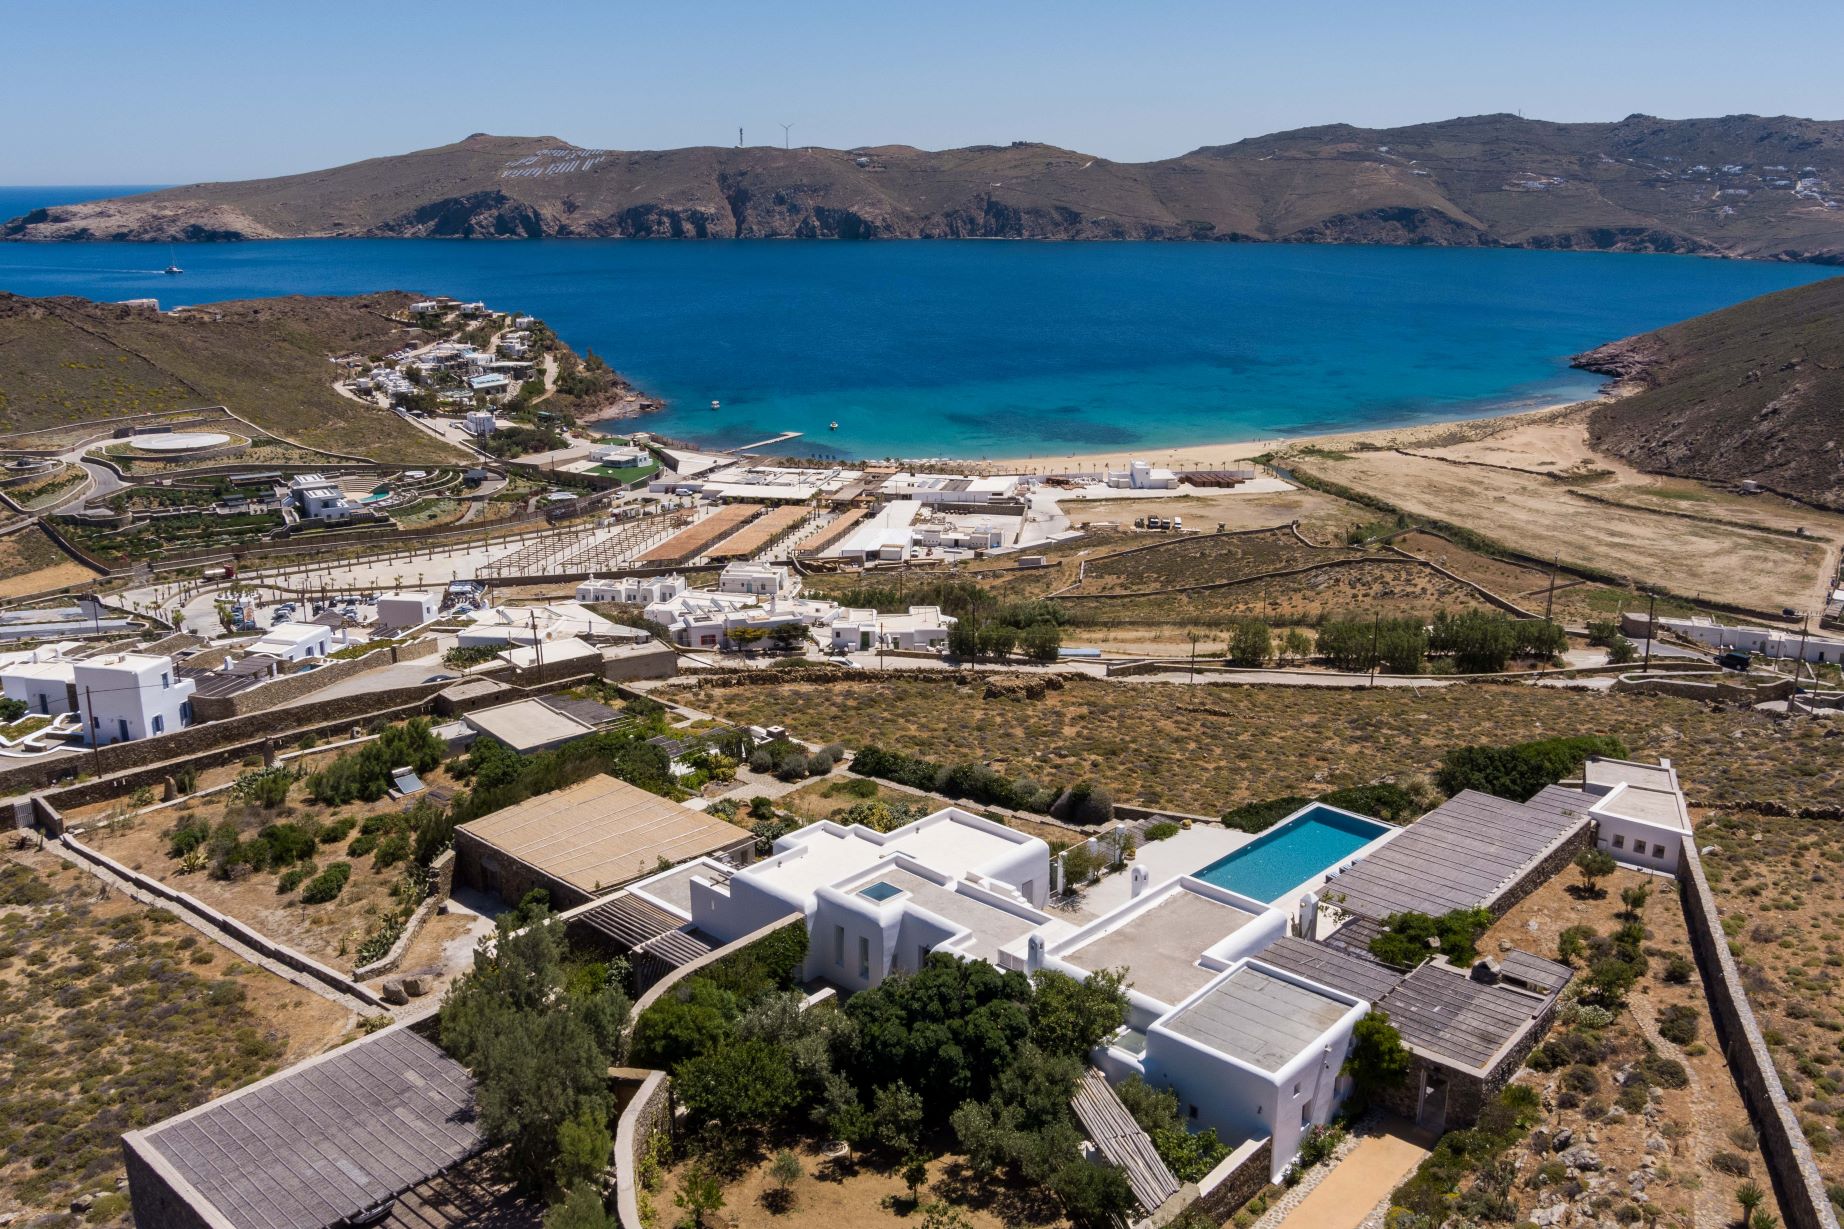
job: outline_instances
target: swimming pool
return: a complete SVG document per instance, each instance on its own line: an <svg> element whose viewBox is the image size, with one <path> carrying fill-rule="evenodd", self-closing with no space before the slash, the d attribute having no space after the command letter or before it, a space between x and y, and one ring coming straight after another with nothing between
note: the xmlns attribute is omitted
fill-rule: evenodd
<svg viewBox="0 0 1844 1229"><path fill-rule="evenodd" d="M1259 901L1270 902L1333 867L1392 828L1388 825L1315 804L1286 820L1253 841L1194 873L1195 877Z"/></svg>

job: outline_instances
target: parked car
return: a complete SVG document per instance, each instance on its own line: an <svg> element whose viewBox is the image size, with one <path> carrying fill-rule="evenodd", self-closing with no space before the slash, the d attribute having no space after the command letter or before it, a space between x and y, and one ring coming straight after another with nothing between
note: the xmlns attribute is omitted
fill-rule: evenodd
<svg viewBox="0 0 1844 1229"><path fill-rule="evenodd" d="M1749 669L1751 664L1751 658L1749 654L1741 652L1728 652L1721 655L1716 659L1718 666L1724 669L1738 671L1745 671Z"/></svg>

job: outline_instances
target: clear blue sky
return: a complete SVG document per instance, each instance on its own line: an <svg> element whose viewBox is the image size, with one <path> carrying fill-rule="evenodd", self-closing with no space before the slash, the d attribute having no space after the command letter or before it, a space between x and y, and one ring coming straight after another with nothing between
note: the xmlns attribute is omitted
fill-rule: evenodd
<svg viewBox="0 0 1844 1229"><path fill-rule="evenodd" d="M583 145L630 149L732 143L741 124L750 144L780 143L780 121L794 122L794 142L837 146L899 142L932 148L1033 138L1121 160L1146 160L1275 130L1336 121L1382 126L1503 110L1559 120L1607 120L1638 112L1679 117L1746 112L1844 117L1844 91L1821 61L1844 41L1844 3L1782 0L1761 4L1616 0L1408 5L1330 0L1309 4L1161 0L818 5L574 3L172 0L162 5L63 0L2 7L8 120L0 130L0 183L178 183L280 174L447 143L473 132L555 135Z"/></svg>

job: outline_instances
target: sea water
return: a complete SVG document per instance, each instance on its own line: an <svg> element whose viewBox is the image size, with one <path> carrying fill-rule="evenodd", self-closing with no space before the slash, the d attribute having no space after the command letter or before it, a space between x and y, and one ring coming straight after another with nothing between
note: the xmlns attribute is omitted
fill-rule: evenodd
<svg viewBox="0 0 1844 1229"><path fill-rule="evenodd" d="M1008 457L1258 439L1454 418L1586 397L1601 381L1567 367L1571 353L1833 273L1818 266L1663 256L1469 249L1164 243L1053 243L986 241L303 240L191 245L171 249L184 274L167 277L168 245L0 243L0 289L26 295L74 294L103 300L154 297L165 307L236 298L399 289L475 299L540 315L577 349L594 351L668 408L633 425L702 443L736 445L798 430L783 452L870 457ZM0 189L0 217L100 190Z"/></svg>

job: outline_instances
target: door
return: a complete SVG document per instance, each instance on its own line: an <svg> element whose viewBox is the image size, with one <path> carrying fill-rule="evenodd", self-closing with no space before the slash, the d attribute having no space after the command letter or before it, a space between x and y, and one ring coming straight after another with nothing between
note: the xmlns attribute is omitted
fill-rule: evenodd
<svg viewBox="0 0 1844 1229"><path fill-rule="evenodd" d="M118 740L123 741L130 740L129 724L125 718L118 718Z"/></svg>
<svg viewBox="0 0 1844 1229"><path fill-rule="evenodd" d="M1418 1126L1437 1136L1444 1132L1448 1087L1444 1080L1433 1079L1423 1084L1416 1122Z"/></svg>

